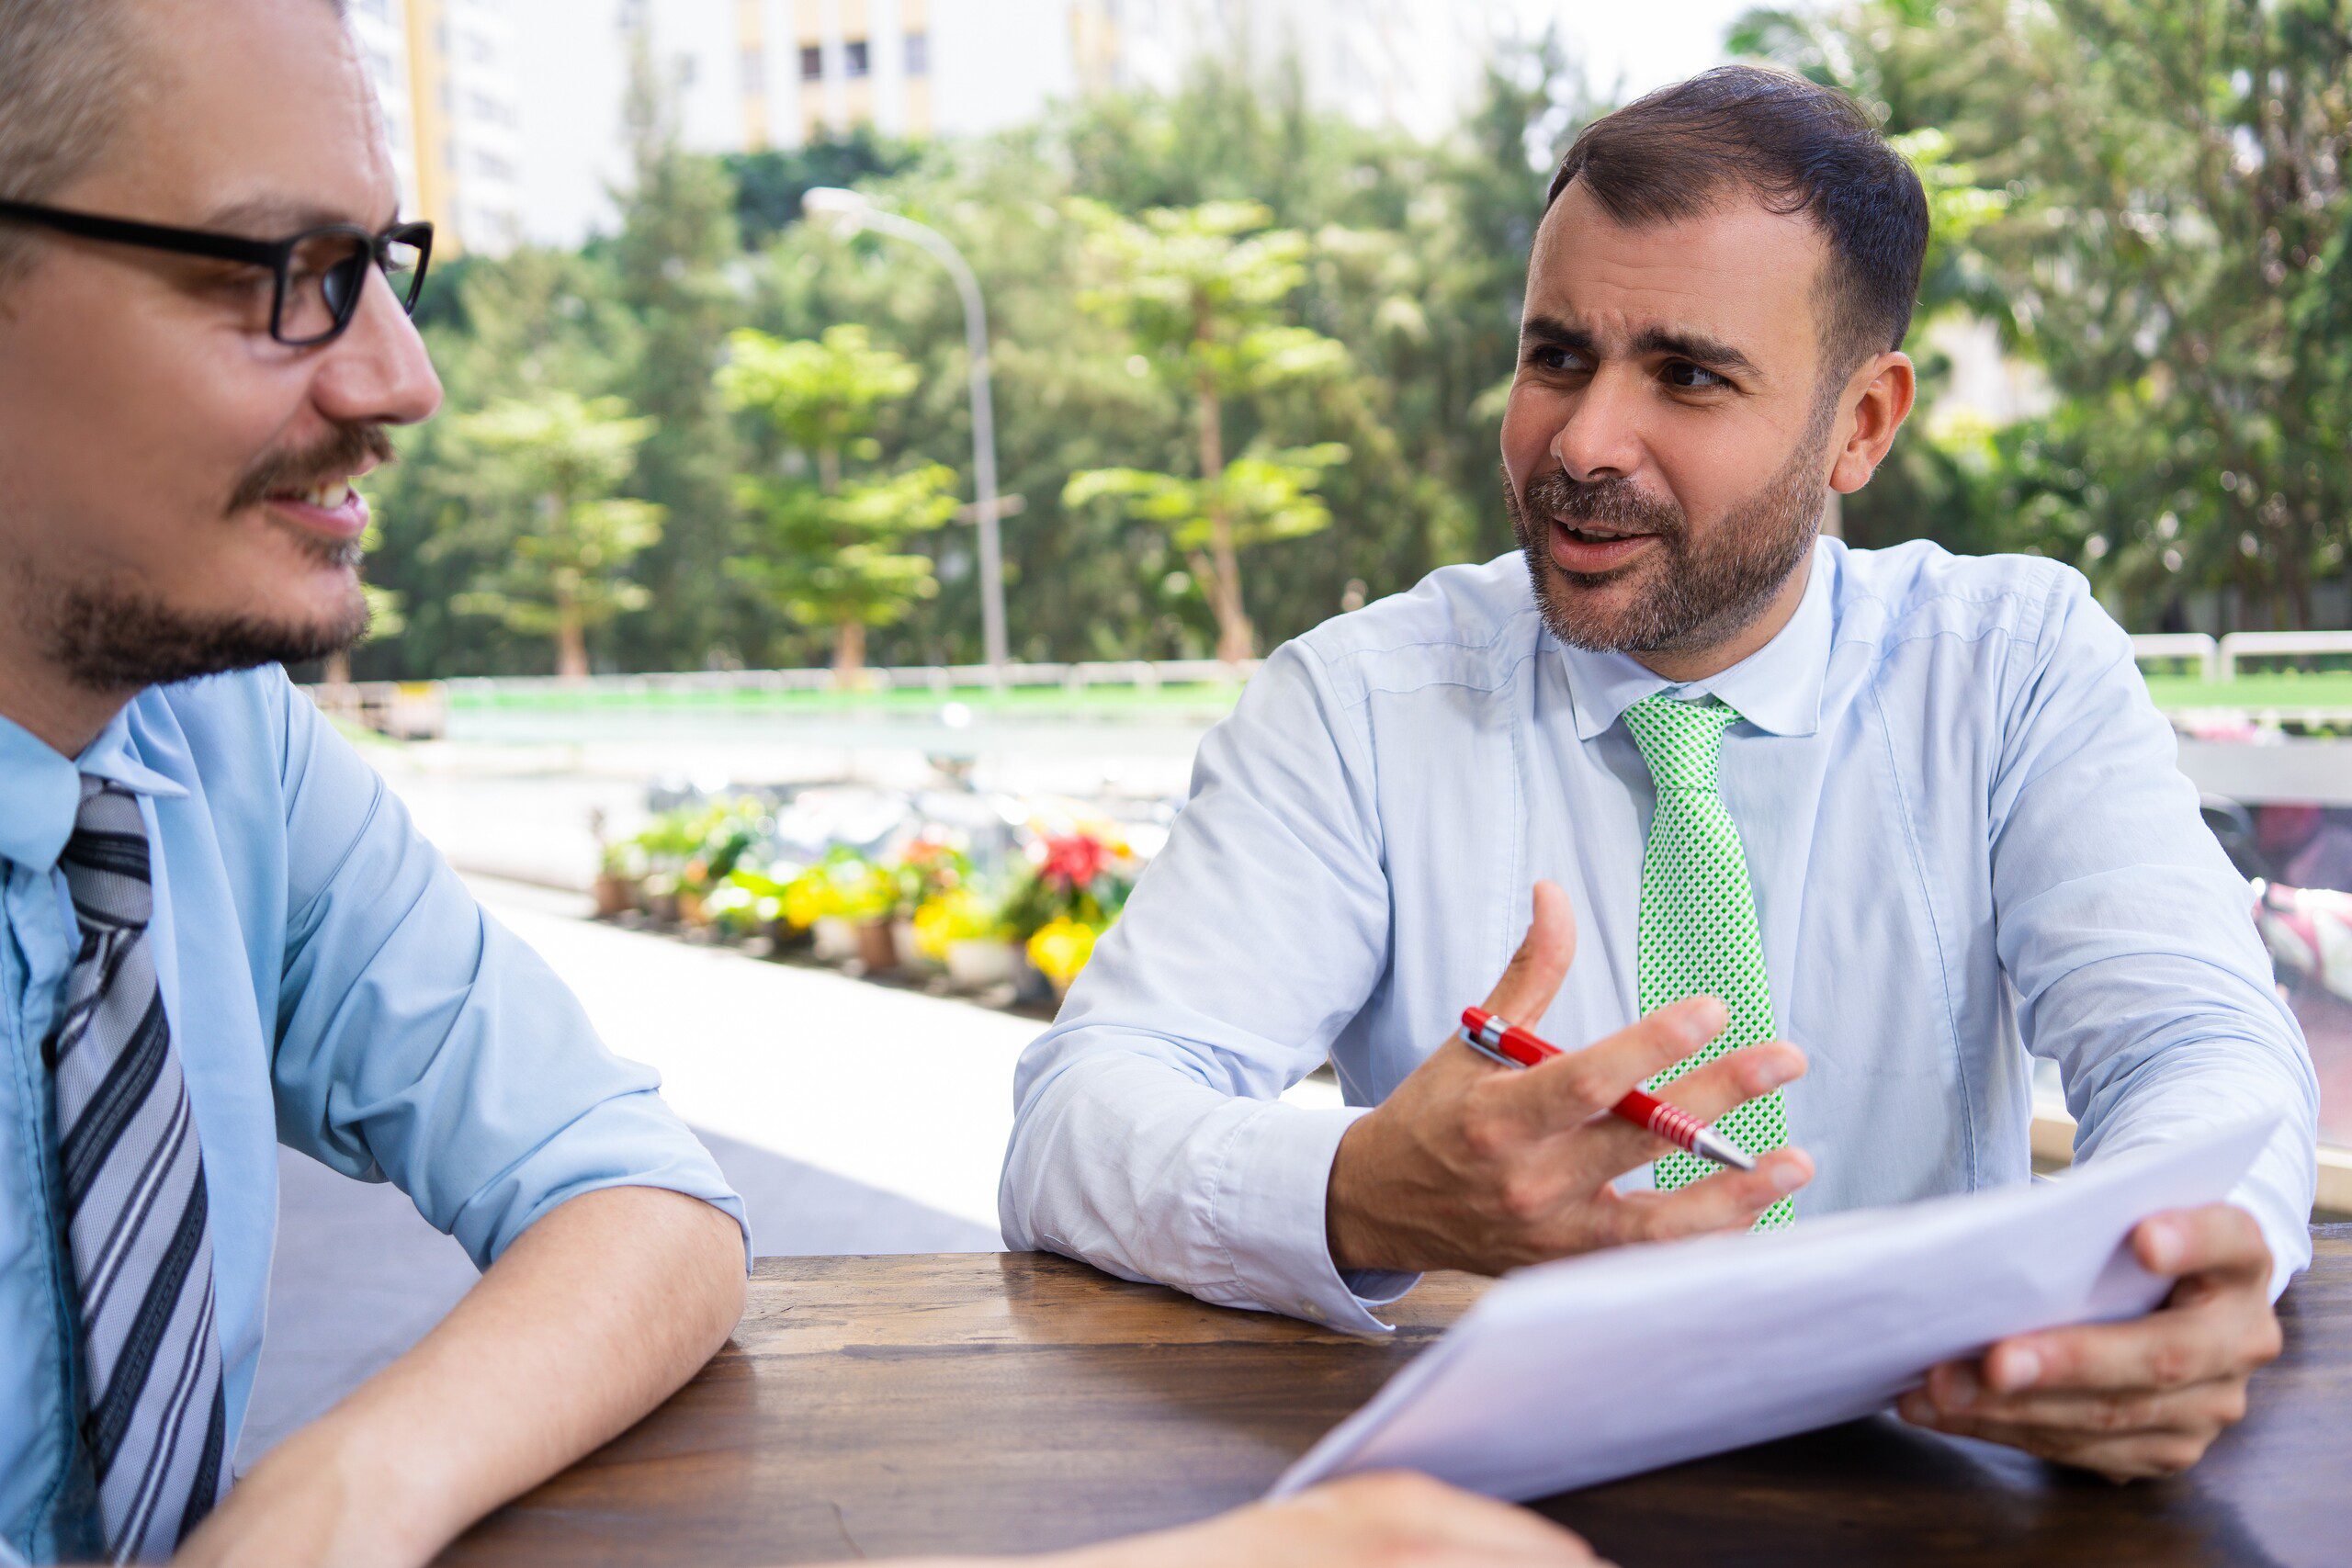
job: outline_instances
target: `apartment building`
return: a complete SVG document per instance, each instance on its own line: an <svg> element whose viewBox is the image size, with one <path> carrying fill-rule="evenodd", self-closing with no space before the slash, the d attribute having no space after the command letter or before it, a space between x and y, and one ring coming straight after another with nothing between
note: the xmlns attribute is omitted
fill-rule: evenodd
<svg viewBox="0 0 2352 1568"><path fill-rule="evenodd" d="M1359 119L1430 134L1453 122L1476 95L1480 68L1523 0L355 0L355 26L378 73L416 207L449 230L458 248L497 252L521 241L569 246L614 223L614 193L629 175L624 112L632 61L640 50L669 87L684 144L724 153L796 145L864 126L898 137L977 135L1034 119L1052 103L1102 89L1174 86L1203 59L1247 70L1295 59L1313 102Z"/></svg>
<svg viewBox="0 0 2352 1568"><path fill-rule="evenodd" d="M475 250L497 253L510 248L523 238L522 107L516 83L518 35L510 0L353 0L350 16L360 54L377 87L407 210L435 222L437 249L445 256Z"/></svg>

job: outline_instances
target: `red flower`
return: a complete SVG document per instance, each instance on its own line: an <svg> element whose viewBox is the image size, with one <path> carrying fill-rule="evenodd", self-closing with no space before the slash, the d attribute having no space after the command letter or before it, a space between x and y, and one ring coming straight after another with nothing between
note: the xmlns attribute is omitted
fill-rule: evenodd
<svg viewBox="0 0 2352 1568"><path fill-rule="evenodd" d="M1091 884L1107 867L1112 857L1106 845L1088 834L1049 837L1045 841L1040 874L1074 891Z"/></svg>

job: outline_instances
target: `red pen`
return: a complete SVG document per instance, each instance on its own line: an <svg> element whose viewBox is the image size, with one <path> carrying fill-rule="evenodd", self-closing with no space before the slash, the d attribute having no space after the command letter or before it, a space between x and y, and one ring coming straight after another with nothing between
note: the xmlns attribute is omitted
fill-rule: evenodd
<svg viewBox="0 0 2352 1568"><path fill-rule="evenodd" d="M1634 1088L1610 1108L1611 1113L1690 1152L1741 1171L1754 1171L1757 1163L1750 1156L1679 1108ZM1503 1066L1528 1068L1562 1053L1536 1035L1475 1005L1463 1011L1464 1038L1473 1049Z"/></svg>

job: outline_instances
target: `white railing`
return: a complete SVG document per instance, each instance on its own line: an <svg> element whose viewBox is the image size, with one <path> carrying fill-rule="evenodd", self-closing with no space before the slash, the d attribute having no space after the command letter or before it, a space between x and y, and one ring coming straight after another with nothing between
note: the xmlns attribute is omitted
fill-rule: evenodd
<svg viewBox="0 0 2352 1568"><path fill-rule="evenodd" d="M728 692L825 692L838 688L833 671L821 668L683 671L592 676L582 680L548 676L471 677L428 682L371 682L308 688L323 710L382 730L435 730L450 699L562 695L585 692L652 697L666 694ZM865 691L932 691L1058 688L1075 694L1092 687L1156 689L1170 685L1239 685L1254 675L1259 663L1196 660L868 668L860 676ZM2314 655L2352 655L2352 631L2238 633L2217 638L2204 633L2147 634L2131 638L2135 659L2190 661L2209 682L2229 680L2244 659Z"/></svg>
<svg viewBox="0 0 2352 1568"><path fill-rule="evenodd" d="M2220 664L2219 645L2213 637L2203 633L2140 634L2131 638L2135 660L2166 659L2196 660L2203 678L2209 681L2216 679Z"/></svg>
<svg viewBox="0 0 2352 1568"><path fill-rule="evenodd" d="M2307 631L2300 632L2249 632L2231 634L2219 639L2216 679L2234 678L2239 660L2249 656L2263 657L2313 655L2352 655L2352 631Z"/></svg>

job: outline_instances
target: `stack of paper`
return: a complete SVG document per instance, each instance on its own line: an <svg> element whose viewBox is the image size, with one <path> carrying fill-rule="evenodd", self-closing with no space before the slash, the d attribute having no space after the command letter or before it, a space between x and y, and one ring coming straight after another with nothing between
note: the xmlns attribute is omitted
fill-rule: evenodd
<svg viewBox="0 0 2352 1568"><path fill-rule="evenodd" d="M2141 1269L2125 1245L2132 1228L2149 1214L2225 1199L2278 1124L2269 1117L2088 1165L2056 1180L1802 1223L1788 1230L1617 1249L1524 1270L1500 1280L1449 1331L1289 1471L1273 1488L1278 1496L1336 1475L1403 1466L1507 1500L1530 1499L1863 1416L1887 1406L1935 1363L1976 1352L2006 1336L2068 1324L2140 1315L2162 1299L2169 1284Z"/></svg>

